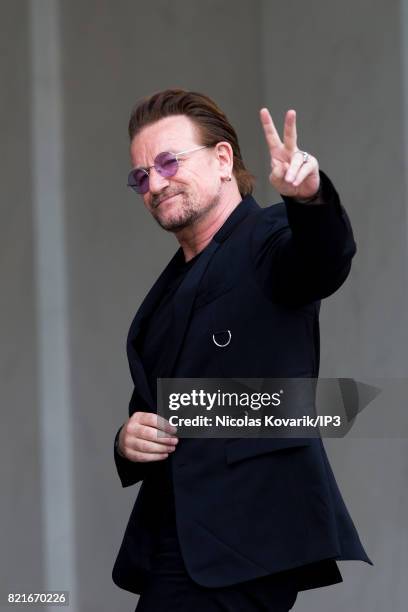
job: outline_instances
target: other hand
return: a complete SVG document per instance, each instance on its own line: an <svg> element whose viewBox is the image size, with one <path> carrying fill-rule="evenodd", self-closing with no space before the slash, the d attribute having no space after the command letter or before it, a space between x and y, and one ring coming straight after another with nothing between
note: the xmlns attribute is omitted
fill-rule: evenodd
<svg viewBox="0 0 408 612"><path fill-rule="evenodd" d="M162 460L167 458L170 453L174 452L178 439L175 435L176 431L176 427L172 426L167 420L154 413L137 411L125 422L119 434L118 447L119 445L119 453L128 459L135 462L146 462ZM164 437L164 433L170 434Z"/></svg>

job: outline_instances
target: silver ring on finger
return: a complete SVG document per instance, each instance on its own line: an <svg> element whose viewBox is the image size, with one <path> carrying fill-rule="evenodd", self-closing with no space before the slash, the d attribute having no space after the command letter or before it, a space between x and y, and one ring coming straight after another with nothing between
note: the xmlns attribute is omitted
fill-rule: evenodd
<svg viewBox="0 0 408 612"><path fill-rule="evenodd" d="M308 152L304 151L298 151L302 154L303 158L303 164L308 162L307 161L309 160L310 154Z"/></svg>

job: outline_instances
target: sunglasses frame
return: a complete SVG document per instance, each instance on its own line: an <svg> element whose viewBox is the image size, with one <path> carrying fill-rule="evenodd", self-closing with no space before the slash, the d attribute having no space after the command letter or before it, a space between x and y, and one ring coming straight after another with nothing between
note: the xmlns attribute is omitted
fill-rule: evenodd
<svg viewBox="0 0 408 612"><path fill-rule="evenodd" d="M155 158L155 161L160 155L167 154L172 155L177 163L177 168L175 172L167 178L177 175L178 168L179 156L186 155L186 154L201 150L210 146L208 145L203 145L194 148L185 150L177 153L170 151L164 151L159 153ZM128 181L127 186L140 195L143 195L149 191L149 188L144 192L137 191L137 188L129 183L130 177L134 171L139 170L144 172L149 177L151 169L154 167L160 176L163 176L156 166L156 160L155 163L148 167L144 167L140 166L132 168L128 175Z"/></svg>

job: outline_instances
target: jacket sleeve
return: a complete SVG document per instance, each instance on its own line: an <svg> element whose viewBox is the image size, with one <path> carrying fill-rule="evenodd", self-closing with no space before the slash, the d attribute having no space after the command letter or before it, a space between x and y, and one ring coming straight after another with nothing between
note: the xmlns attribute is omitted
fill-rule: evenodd
<svg viewBox="0 0 408 612"><path fill-rule="evenodd" d="M264 291L274 301L290 305L300 305L319 300L332 294L341 286L349 274L352 259L357 250L350 222L346 212L332 183L325 173L320 171L321 184L320 191L321 204L301 203L291 198L283 196L284 202L264 209L255 228L252 244L252 254L257 279Z"/></svg>

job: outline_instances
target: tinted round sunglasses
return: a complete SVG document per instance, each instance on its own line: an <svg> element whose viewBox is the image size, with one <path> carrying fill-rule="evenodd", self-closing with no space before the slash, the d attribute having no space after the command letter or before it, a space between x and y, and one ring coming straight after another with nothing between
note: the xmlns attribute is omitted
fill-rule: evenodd
<svg viewBox="0 0 408 612"><path fill-rule="evenodd" d="M137 194L146 194L149 190L149 177L150 171L153 167L162 177L168 178L173 176L177 173L179 166L179 157L205 148L209 145L205 145L182 151L178 153L166 152L161 152L155 157L153 165L148 167L136 167L129 172L127 185L133 189Z"/></svg>

